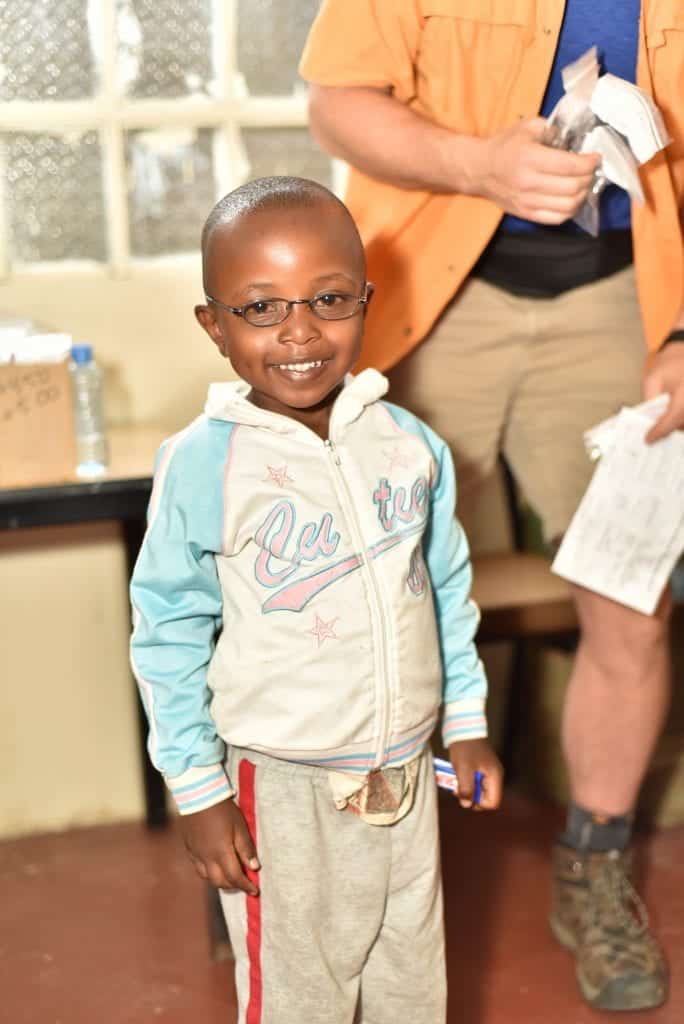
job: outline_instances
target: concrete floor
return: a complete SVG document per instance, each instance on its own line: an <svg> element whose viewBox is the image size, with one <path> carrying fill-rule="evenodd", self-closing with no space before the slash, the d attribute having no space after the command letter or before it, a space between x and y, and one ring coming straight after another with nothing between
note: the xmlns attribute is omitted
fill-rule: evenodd
<svg viewBox="0 0 684 1024"><path fill-rule="evenodd" d="M16 1024L235 1024L235 1008L231 964L209 962L204 886L194 876L175 829L152 833L135 824L24 838L0 844L0 1021ZM549 881L548 848L560 820L556 809L508 792L503 809L495 816L466 814L444 795L441 805L448 936L450 1024L594 1024L617 1016L599 1014L582 1005L574 984L572 959L551 942L546 923ZM644 892L657 930L668 954L673 977L670 1002L660 1010L628 1016L629 1024L680 1024L684 1019L684 828L639 838L638 846L645 869Z"/></svg>

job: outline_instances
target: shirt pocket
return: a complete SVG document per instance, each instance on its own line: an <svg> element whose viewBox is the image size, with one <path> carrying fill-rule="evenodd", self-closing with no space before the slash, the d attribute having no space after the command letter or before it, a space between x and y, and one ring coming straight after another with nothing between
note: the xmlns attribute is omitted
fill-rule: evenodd
<svg viewBox="0 0 684 1024"><path fill-rule="evenodd" d="M661 111L670 134L677 137L676 149L681 153L684 127L682 115L682 98L684 94L684 5L681 0L651 0L645 18L645 29L647 58L653 85L653 97ZM667 152L673 153L672 146Z"/></svg>
<svg viewBox="0 0 684 1024"><path fill-rule="evenodd" d="M668 45L670 32L684 31L684 8L681 0L653 0L648 6L648 10L645 17L645 30L647 46L649 50Z"/></svg>
<svg viewBox="0 0 684 1024"><path fill-rule="evenodd" d="M534 20L535 4L530 0L423 0L421 6L422 14L426 17L454 17L462 20L504 25L508 24L524 26Z"/></svg>
<svg viewBox="0 0 684 1024"><path fill-rule="evenodd" d="M416 66L416 89L419 107L428 117L456 131L472 134L489 134L508 124L509 95L526 57L527 48L534 35L536 20L536 0L422 0L423 30Z"/></svg>

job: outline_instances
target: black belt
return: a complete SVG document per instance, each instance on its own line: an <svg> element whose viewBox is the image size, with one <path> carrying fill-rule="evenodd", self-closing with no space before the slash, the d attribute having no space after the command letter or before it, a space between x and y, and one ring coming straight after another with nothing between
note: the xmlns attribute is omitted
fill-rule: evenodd
<svg viewBox="0 0 684 1024"><path fill-rule="evenodd" d="M541 298L553 297L571 289L608 277L630 265L633 261L632 234L630 229L604 231L596 238L583 233L571 233L565 230L540 227L530 232L498 231L473 268L471 274L516 295Z"/></svg>

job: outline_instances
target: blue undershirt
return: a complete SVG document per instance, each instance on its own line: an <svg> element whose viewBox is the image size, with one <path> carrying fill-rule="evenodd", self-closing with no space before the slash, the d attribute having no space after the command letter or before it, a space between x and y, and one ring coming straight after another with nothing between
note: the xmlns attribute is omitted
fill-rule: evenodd
<svg viewBox="0 0 684 1024"><path fill-rule="evenodd" d="M636 68L638 48L638 30L641 0L621 0L616 4L615 0L568 0L552 69L540 113L547 118L564 92L561 75L562 68L574 61L593 45L597 46L601 69L634 83L636 79ZM631 223L629 194L615 186L608 186L601 195L600 231L629 228ZM532 222L506 214L501 223L501 229L508 231L534 231L538 226Z"/></svg>

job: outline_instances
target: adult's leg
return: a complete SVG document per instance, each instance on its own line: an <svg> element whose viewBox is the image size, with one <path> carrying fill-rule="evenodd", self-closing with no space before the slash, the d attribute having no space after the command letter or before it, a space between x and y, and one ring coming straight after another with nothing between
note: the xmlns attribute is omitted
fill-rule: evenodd
<svg viewBox="0 0 684 1024"><path fill-rule="evenodd" d="M636 921L627 904L633 900L627 877L630 868L624 853L630 837L633 807L669 702L668 597L664 598L656 616L645 616L582 588L573 587L582 633L563 711L562 734L573 800L561 845L555 850L556 878L552 926L557 937L576 952L579 982L585 997L597 1007L634 1010L659 1004L666 993L662 959L643 922ZM528 498L541 514L548 538L555 539L562 535L593 471L583 447L583 430L641 398L641 368L645 352L632 270L605 280L569 293L551 302L535 302L536 330L530 346L528 368L509 421L505 450Z"/></svg>
<svg viewBox="0 0 684 1024"><path fill-rule="evenodd" d="M662 599L655 615L647 616L580 587L573 587L581 629L581 637L565 700L562 728L563 747L569 770L572 798L575 803L603 817L622 816L631 813L668 709L670 692L669 621L672 601L668 590Z"/></svg>
<svg viewBox="0 0 684 1024"><path fill-rule="evenodd" d="M542 517L548 538L559 539L570 520L594 469L583 446L583 431L626 405L640 401L642 367L645 351L632 269L549 302L535 302L536 330L529 347L527 371L514 403L504 443L506 452L527 497ZM581 629L581 638L563 712L563 743L574 802L601 815L621 815L631 811L662 725L669 698L668 599L664 599L656 616L645 616L583 588L573 587Z"/></svg>
<svg viewBox="0 0 684 1024"><path fill-rule="evenodd" d="M473 551L506 547L511 543L505 503L495 485L497 461L508 408L519 379L529 330L529 316L526 302L478 280L471 280L441 317L428 338L388 373L390 384L389 398L420 416L449 444L455 461L458 487L457 512Z"/></svg>

